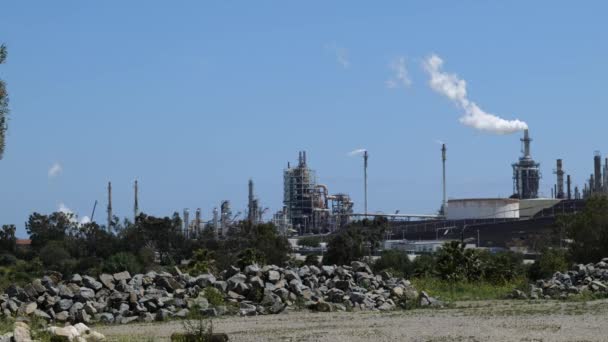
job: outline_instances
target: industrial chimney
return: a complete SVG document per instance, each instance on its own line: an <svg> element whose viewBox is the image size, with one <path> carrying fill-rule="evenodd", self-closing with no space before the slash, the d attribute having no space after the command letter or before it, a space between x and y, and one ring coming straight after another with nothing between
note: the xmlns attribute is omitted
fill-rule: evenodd
<svg viewBox="0 0 608 342"><path fill-rule="evenodd" d="M196 233L197 237L200 236L201 232L201 209L199 208L196 209L195 219Z"/></svg>
<svg viewBox="0 0 608 342"><path fill-rule="evenodd" d="M248 220L250 224L254 224L255 218L254 196L254 184L252 179L249 179L248 186Z"/></svg>
<svg viewBox="0 0 608 342"><path fill-rule="evenodd" d="M557 168L555 172L557 176L556 198L561 199L565 198L564 189L564 173L563 168L562 159L557 159Z"/></svg>
<svg viewBox="0 0 608 342"><path fill-rule="evenodd" d="M446 183L446 165L447 153L447 149L445 144L442 144L442 196L442 200L441 213L440 214L444 216L447 214L447 204Z"/></svg>
<svg viewBox="0 0 608 342"><path fill-rule="evenodd" d="M185 234L186 238L189 238L189 209L187 208L185 208L183 212L184 236Z"/></svg>
<svg viewBox="0 0 608 342"><path fill-rule="evenodd" d="M363 154L364 162L364 213L366 218L368 214L367 188L367 178L368 158L368 152L366 149Z"/></svg>
<svg viewBox="0 0 608 342"><path fill-rule="evenodd" d="M601 192L602 190L602 180L601 159L601 155L599 151L596 151L594 157L594 184L592 184L593 191L591 192Z"/></svg>
<svg viewBox="0 0 608 342"><path fill-rule="evenodd" d="M112 191L111 182L108 182L108 197L107 216L107 227L108 233L111 233L112 215Z"/></svg>
<svg viewBox="0 0 608 342"><path fill-rule="evenodd" d="M134 223L137 219L137 217L139 213L138 198L138 182L139 181L135 180L134 185Z"/></svg>

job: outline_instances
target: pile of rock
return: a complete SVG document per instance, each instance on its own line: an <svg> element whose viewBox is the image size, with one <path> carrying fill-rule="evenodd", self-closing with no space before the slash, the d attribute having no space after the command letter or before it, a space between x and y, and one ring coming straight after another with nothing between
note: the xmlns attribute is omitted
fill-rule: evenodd
<svg viewBox="0 0 608 342"><path fill-rule="evenodd" d="M194 276L182 273L177 270L177 274L151 272L132 276L127 272L112 274L103 274L97 277L75 275L63 281L61 274L51 273L23 287L11 286L0 298L0 315L15 316L35 316L48 321L82 323L98 322L123 324L135 321L165 320L172 317L183 318L188 317L194 309L204 315L211 316L233 313L244 315L275 314L291 308L308 308L320 311L349 310L393 310L407 303L420 303L425 306L439 303L425 294L420 297L409 281L393 277L388 273L374 274L364 262L354 262L349 266L308 266L289 268L282 268L272 265L262 267L251 265L242 269L231 267L216 276L209 274ZM210 292L215 292L223 303L208 299Z"/></svg>
<svg viewBox="0 0 608 342"><path fill-rule="evenodd" d="M101 342L106 340L104 335L100 333L90 329L82 323L80 323L73 325L67 325L63 327L50 327L45 330L53 337L51 341L83 342ZM32 334L29 325L23 321L17 321L14 325L14 331L0 336L0 342L32 342Z"/></svg>
<svg viewBox="0 0 608 342"><path fill-rule="evenodd" d="M540 280L530 286L529 296L520 291L513 294L516 298L547 299L564 299L588 291L595 293L599 293L608 294L608 257L595 264L591 263L586 265L581 264L575 265L573 269L565 273L557 272L549 280Z"/></svg>

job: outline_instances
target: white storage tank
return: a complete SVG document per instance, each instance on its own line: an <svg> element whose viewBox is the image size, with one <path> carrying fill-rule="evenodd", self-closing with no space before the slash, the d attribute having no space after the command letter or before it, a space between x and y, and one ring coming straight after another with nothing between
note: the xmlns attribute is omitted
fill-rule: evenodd
<svg viewBox="0 0 608 342"><path fill-rule="evenodd" d="M491 219L498 218L502 219L506 218L517 219L520 217L519 207L519 199L501 198L481 198L477 199L452 199L448 200L447 213L447 219L450 220L475 219Z"/></svg>

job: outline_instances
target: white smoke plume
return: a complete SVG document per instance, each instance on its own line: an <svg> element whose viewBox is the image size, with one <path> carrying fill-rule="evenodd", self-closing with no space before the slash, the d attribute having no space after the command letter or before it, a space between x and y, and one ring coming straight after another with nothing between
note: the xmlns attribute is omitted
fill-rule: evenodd
<svg viewBox="0 0 608 342"><path fill-rule="evenodd" d="M432 89L450 99L458 106L463 109L465 113L459 120L464 125L483 131L499 134L510 134L529 128L525 122L518 120L506 120L495 115L484 111L474 102L469 100L467 96L466 81L459 78L456 74L452 74L442 71L443 61L439 56L432 54L424 63L424 67L431 77L429 84Z"/></svg>
<svg viewBox="0 0 608 342"><path fill-rule="evenodd" d="M48 171L48 178L53 178L59 175L62 171L62 167L60 163L58 162L56 162L52 164Z"/></svg>
<svg viewBox="0 0 608 342"><path fill-rule="evenodd" d="M394 75L389 79L385 83L388 88L397 88L401 86L408 87L412 84L409 74L405 65L405 57L399 57L393 61L389 64L389 68L393 71Z"/></svg>
<svg viewBox="0 0 608 342"><path fill-rule="evenodd" d="M82 217L82 219L78 220L78 215L76 214L68 207L62 202L60 202L58 208L58 212L64 213L65 215L69 217L71 222L76 223L80 223L78 224L83 225L91 222L91 219L87 216Z"/></svg>
<svg viewBox="0 0 608 342"><path fill-rule="evenodd" d="M73 214L73 211L69 208L62 202L59 204L58 211L65 214Z"/></svg>
<svg viewBox="0 0 608 342"><path fill-rule="evenodd" d="M349 156L353 156L362 154L368 150L365 149L358 149L354 150L348 153Z"/></svg>

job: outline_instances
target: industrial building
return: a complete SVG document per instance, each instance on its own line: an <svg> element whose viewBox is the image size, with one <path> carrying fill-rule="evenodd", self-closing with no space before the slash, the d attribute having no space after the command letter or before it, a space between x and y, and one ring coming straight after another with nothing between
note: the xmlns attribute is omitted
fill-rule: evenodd
<svg viewBox="0 0 608 342"><path fill-rule="evenodd" d="M300 151L298 159L298 164L293 168L289 162L284 172L284 192L283 201L284 207L282 213L275 214L275 219L279 222L286 220L289 226L300 234L326 232L332 231L348 224L353 208L353 202L347 194L336 194L330 195L327 185L317 183L316 172L307 166L306 151Z"/></svg>
<svg viewBox="0 0 608 342"><path fill-rule="evenodd" d="M517 163L512 164L513 170L513 175L514 191L513 198L525 199L538 198L539 183L541 177L540 168L540 164L534 161L531 156L530 145L532 140L529 136L527 128L524 132L524 136L521 140L523 144L523 155Z"/></svg>

